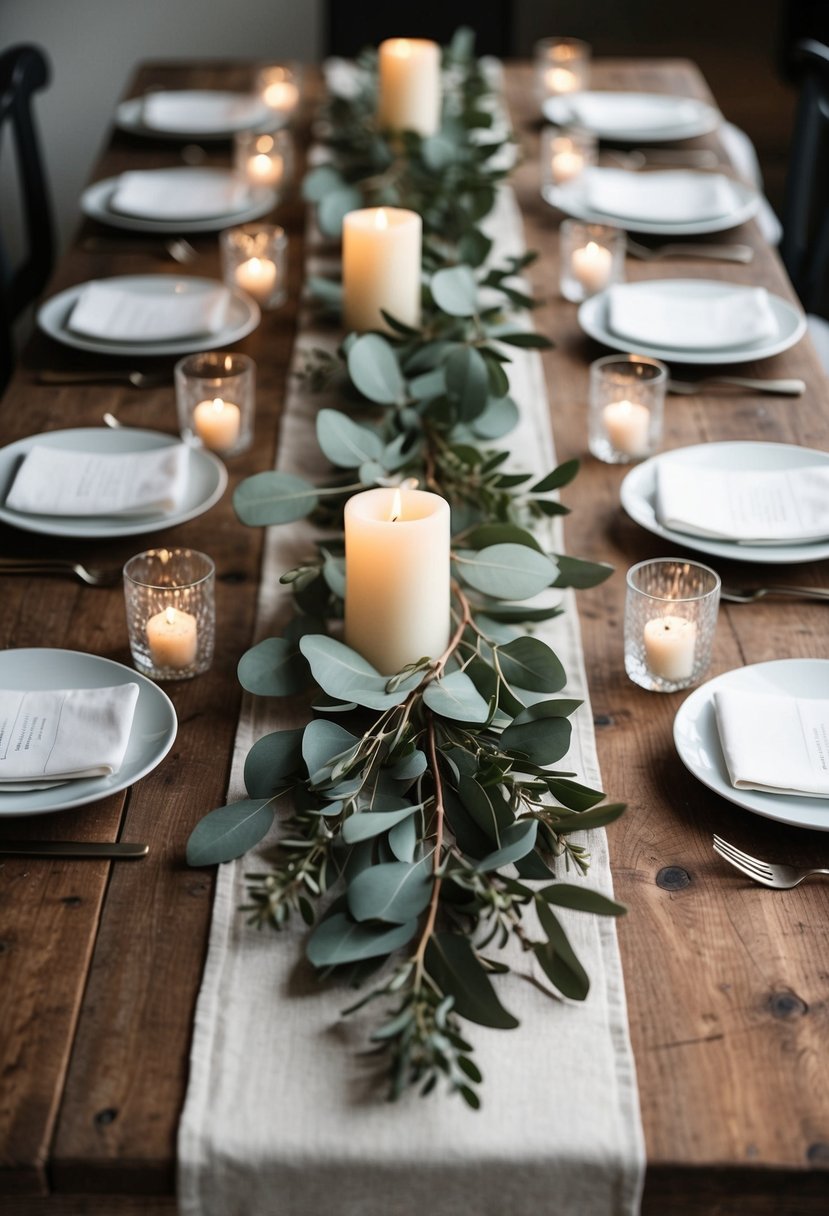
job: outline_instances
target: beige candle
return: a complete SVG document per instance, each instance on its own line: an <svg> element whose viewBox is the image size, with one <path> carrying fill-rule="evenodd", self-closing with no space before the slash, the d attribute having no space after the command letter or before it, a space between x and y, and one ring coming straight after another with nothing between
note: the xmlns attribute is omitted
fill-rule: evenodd
<svg viewBox="0 0 829 1216"><path fill-rule="evenodd" d="M580 88L580 79L574 72L567 68L561 67L551 67L546 71L544 79L548 93L552 95L566 94L576 91Z"/></svg>
<svg viewBox="0 0 829 1216"><path fill-rule="evenodd" d="M555 184L562 184L580 175L585 168L586 160L584 153L573 145L572 141L568 137L553 140L551 150L550 170L552 179Z"/></svg>
<svg viewBox="0 0 829 1216"><path fill-rule="evenodd" d="M289 116L296 109L299 98L299 91L297 87L292 81L285 79L277 79L265 84L262 90L262 100L273 111L283 116Z"/></svg>
<svg viewBox="0 0 829 1216"><path fill-rule="evenodd" d="M353 495L345 505L346 584L345 605L345 642L382 673L391 675L426 655L437 659L447 647L450 631L450 508L446 499L425 491L380 488Z"/></svg>
<svg viewBox="0 0 829 1216"><path fill-rule="evenodd" d="M649 620L644 628L645 661L651 673L668 681L688 680L693 674L697 630L693 621L674 615L666 615Z"/></svg>
<svg viewBox="0 0 829 1216"><path fill-rule="evenodd" d="M173 607L167 607L149 619L146 628L147 639L153 664L157 668L181 669L190 666L196 659L198 644L198 635L196 618L189 613Z"/></svg>
<svg viewBox="0 0 829 1216"><path fill-rule="evenodd" d="M241 411L237 405L219 398L198 402L193 411L193 429L205 447L218 452L230 451L238 440L241 424Z"/></svg>
<svg viewBox="0 0 829 1216"><path fill-rule="evenodd" d="M284 163L282 155L275 148L275 139L269 135L260 135L255 141L253 153L248 159L246 165L246 174L250 184L275 186L281 182L284 174Z"/></svg>
<svg viewBox="0 0 829 1216"><path fill-rule="evenodd" d="M441 101L440 49L437 43L421 39L394 38L381 42L378 53L379 84L378 103L378 120L381 128L397 131L410 130L425 136L433 135L440 127Z"/></svg>
<svg viewBox="0 0 829 1216"><path fill-rule="evenodd" d="M247 292L260 303L266 303L273 294L277 276L277 266L271 259L265 258L252 257L238 265L235 270L235 278L238 286Z"/></svg>
<svg viewBox="0 0 829 1216"><path fill-rule="evenodd" d="M381 309L406 325L419 327L420 318L422 219L416 212L394 208L370 208L349 212L343 220L343 315L347 330L389 329L381 314Z"/></svg>
<svg viewBox="0 0 829 1216"><path fill-rule="evenodd" d="M649 439L651 417L650 412L643 404L626 400L621 400L607 404L602 411L602 421L610 443L617 452L634 457L644 455L648 452L650 446Z"/></svg>
<svg viewBox="0 0 829 1216"><path fill-rule="evenodd" d="M603 289L609 284L613 270L613 256L612 251L590 240L586 246L573 250L571 266L573 276L589 295L595 294Z"/></svg>

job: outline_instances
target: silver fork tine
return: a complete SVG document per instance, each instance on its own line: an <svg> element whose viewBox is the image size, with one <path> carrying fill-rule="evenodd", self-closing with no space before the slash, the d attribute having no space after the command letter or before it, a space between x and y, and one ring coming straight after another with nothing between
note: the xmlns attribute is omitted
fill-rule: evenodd
<svg viewBox="0 0 829 1216"><path fill-rule="evenodd" d="M722 850L714 846L714 851L731 866L753 881L766 886L773 886L772 880L767 877L763 874L745 865L729 855Z"/></svg>
<svg viewBox="0 0 829 1216"><path fill-rule="evenodd" d="M714 838L715 845L731 854L736 859L746 864L751 864L763 868L770 873L770 868L767 862L752 856L739 849L729 842L720 837L715 835Z"/></svg>
<svg viewBox="0 0 829 1216"><path fill-rule="evenodd" d="M721 838L715 835L713 847L718 854L733 865L750 876L762 880L771 881L773 877L769 864L743 852Z"/></svg>

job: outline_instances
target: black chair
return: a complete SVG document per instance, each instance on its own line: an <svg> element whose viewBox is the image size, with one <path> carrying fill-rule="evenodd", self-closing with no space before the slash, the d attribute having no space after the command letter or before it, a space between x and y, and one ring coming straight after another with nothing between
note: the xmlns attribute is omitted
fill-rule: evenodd
<svg viewBox="0 0 829 1216"><path fill-rule="evenodd" d="M0 232L0 393L5 388L14 364L13 325L24 309L41 293L49 278L54 263L55 247L52 209L32 111L32 96L49 83L51 72L45 56L36 46L23 44L6 49L0 56L0 154L14 157L20 194L23 248L11 251Z"/></svg>
<svg viewBox="0 0 829 1216"><path fill-rule="evenodd" d="M796 49L797 58L803 69L803 81L797 109L787 177L783 216L783 237L780 249L785 266L806 311L829 319L829 48L811 39L800 41Z"/></svg>

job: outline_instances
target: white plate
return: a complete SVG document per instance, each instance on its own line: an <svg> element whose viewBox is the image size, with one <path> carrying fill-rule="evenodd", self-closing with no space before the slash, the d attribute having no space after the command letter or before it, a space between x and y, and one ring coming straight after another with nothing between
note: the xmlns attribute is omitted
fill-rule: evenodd
<svg viewBox="0 0 829 1216"><path fill-rule="evenodd" d="M201 448L191 447L187 488L182 506L171 514L154 513L141 518L117 516L69 516L36 515L13 511L4 505L20 460L35 444L65 450L76 450L107 454L149 450L181 442L175 436L131 427L114 429L103 427L54 431L27 437L0 449L0 521L20 529L45 535L97 539L139 535L175 526L203 514L220 499L227 485L228 475L224 464L213 454Z"/></svg>
<svg viewBox="0 0 829 1216"><path fill-rule="evenodd" d="M7 650L0 652L0 687L11 689L97 688L136 683L139 689L130 736L124 760L118 772L107 777L85 778L42 790L0 793L0 818L43 814L85 805L102 799L133 784L155 768L168 753L176 737L177 719L172 702L159 687L143 675L117 662L93 655L69 650L41 648Z"/></svg>
<svg viewBox="0 0 829 1216"><path fill-rule="evenodd" d="M770 661L737 669L714 678L694 691L681 705L674 720L674 741L681 760L692 774L706 786L735 804L764 817L794 826L829 832L829 799L734 789L731 785L721 748L713 704L713 692L724 687L750 692L825 700L829 686L829 660L808 659Z"/></svg>
<svg viewBox="0 0 829 1216"><path fill-rule="evenodd" d="M50 337L68 346L100 354L140 357L154 355L177 355L224 347L248 335L259 323L261 315L258 304L246 293L237 288L232 290L227 322L223 329L215 333L190 336L167 341L117 342L74 333L68 326L68 319L86 283L75 285L44 301L37 314L38 324ZM193 277L179 278L172 275L135 275L112 277L101 281L110 286L146 295L160 294L167 295L213 291L222 284L214 280Z"/></svg>
<svg viewBox="0 0 829 1216"><path fill-rule="evenodd" d="M829 453L786 444L735 441L703 444L674 450L657 455L631 469L622 482L620 491L622 506L633 520L648 531L676 544L713 556L732 560L770 564L795 564L829 558L829 541L820 541L807 544L753 545L688 535L663 526L656 517L657 465L669 462L679 463L686 467L732 470L784 470L818 464L829 465Z"/></svg>
<svg viewBox="0 0 829 1216"><path fill-rule="evenodd" d="M121 102L116 109L116 125L125 131L155 139L179 141L183 140L202 141L231 139L236 132L242 130L257 130L269 124L270 112L263 102L254 118L224 125L211 130L189 130L184 126L177 130L156 128L145 125L143 121L144 96L140 96ZM188 103L205 96L215 99L225 99L230 106L241 95L230 91L210 90L182 90L167 93L169 97L177 98Z"/></svg>
<svg viewBox="0 0 829 1216"><path fill-rule="evenodd" d="M613 141L646 141L651 143L686 139L710 133L720 124L720 114L715 108L695 99L658 94L601 92L601 100L617 98L634 99L642 108L642 120L633 123L587 126L598 138ZM576 122L568 97L549 97L541 107L547 120L557 125L566 125ZM585 127L585 123L579 121L577 125ZM587 93L588 98L597 94Z"/></svg>
<svg viewBox="0 0 829 1216"><path fill-rule="evenodd" d="M762 200L759 191L737 180L732 181L736 203L734 210L724 215L707 217L691 221L673 222L662 222L624 218L592 208L586 199L583 180L578 177L560 185L546 185L542 187L542 195L549 204L567 215L586 222L604 224L633 232L667 237L700 235L726 230L737 226L752 218L759 208Z"/></svg>
<svg viewBox="0 0 829 1216"><path fill-rule="evenodd" d="M806 318L800 310L782 298L770 293L768 299L777 323L778 333L774 336L737 346L712 349L676 349L637 343L615 334L608 327L608 292L604 291L584 301L579 308L578 319L581 328L591 337L616 350L653 356L665 361L689 364L714 365L734 364L767 358L786 350L800 340L806 330ZM679 297L714 298L740 288L735 285L714 280L692 279L659 281L668 299L672 293ZM635 288L636 284L628 284L627 288Z"/></svg>
<svg viewBox="0 0 829 1216"><path fill-rule="evenodd" d="M110 202L120 181L117 176L93 184L85 190L81 198L81 206L85 215L97 221L117 228L150 233L182 233L211 232L259 218L272 210L276 203L276 194L271 188L259 185L250 187L250 200L244 208L218 215L196 219L165 219L130 215L111 209ZM204 170L183 167L164 171L188 175L201 174Z"/></svg>

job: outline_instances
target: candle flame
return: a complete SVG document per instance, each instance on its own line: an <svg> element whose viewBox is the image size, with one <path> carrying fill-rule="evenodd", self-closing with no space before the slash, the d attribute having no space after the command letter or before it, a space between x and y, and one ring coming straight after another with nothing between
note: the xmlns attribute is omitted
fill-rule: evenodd
<svg viewBox="0 0 829 1216"><path fill-rule="evenodd" d="M211 407L213 413L218 414L224 411L225 407L225 401L221 398L214 398Z"/></svg>
<svg viewBox="0 0 829 1216"><path fill-rule="evenodd" d="M269 153L274 148L274 140L272 136L268 135L263 135L258 137L255 143L256 151L261 154Z"/></svg>
<svg viewBox="0 0 829 1216"><path fill-rule="evenodd" d="M233 364L231 355L225 355L224 365L226 372L231 372Z"/></svg>
<svg viewBox="0 0 829 1216"><path fill-rule="evenodd" d="M392 45L392 50L395 55L402 57L410 57L412 49L408 39L395 39Z"/></svg>
<svg viewBox="0 0 829 1216"><path fill-rule="evenodd" d="M392 505L390 518L391 522L396 522L402 514L402 496L399 487L395 492Z"/></svg>
<svg viewBox="0 0 829 1216"><path fill-rule="evenodd" d="M169 606L165 609L164 616L165 622L170 625L173 625L175 622L175 609Z"/></svg>
<svg viewBox="0 0 829 1216"><path fill-rule="evenodd" d="M591 257L595 257L599 250L599 246L596 242L592 241L588 241L586 248L587 254Z"/></svg>
<svg viewBox="0 0 829 1216"><path fill-rule="evenodd" d="M379 230L384 230L388 228L388 217L385 208L378 208L375 217L375 228Z"/></svg>

